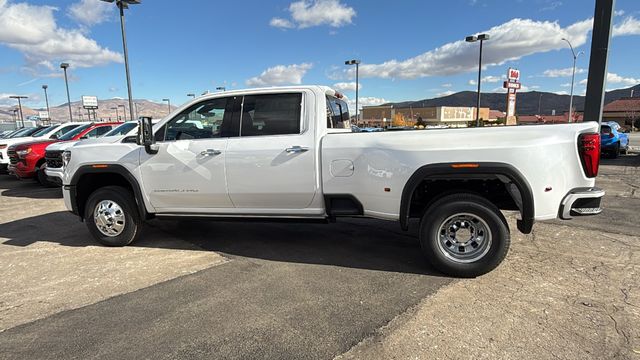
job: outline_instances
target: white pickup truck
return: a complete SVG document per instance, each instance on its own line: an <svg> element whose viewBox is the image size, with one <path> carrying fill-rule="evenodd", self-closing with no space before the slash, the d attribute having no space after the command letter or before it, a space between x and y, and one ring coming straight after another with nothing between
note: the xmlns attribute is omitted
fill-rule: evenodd
<svg viewBox="0 0 640 360"><path fill-rule="evenodd" d="M510 242L510 230L501 210L516 210L519 214L517 228L524 233L531 232L534 221L598 214L603 191L594 187L599 164L600 140L597 122L542 126L514 126L362 133L351 133L347 105L337 92L322 86L298 86L223 92L200 97L182 106L151 128L151 119L142 119L137 137L99 139L89 144L80 143L63 153L63 193L66 207L85 221L91 234L101 243L110 246L124 246L135 240L145 219L167 217L207 217L220 219L271 218L332 221L339 217L367 217L398 222L405 231L411 218L420 220L419 241L428 261L437 269L449 275L465 277L481 275L495 268L506 256Z"/></svg>

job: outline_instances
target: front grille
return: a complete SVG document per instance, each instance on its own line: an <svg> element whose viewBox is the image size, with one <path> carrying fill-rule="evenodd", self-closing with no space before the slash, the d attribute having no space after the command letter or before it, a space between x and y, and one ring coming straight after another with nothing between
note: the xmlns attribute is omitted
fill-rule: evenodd
<svg viewBox="0 0 640 360"><path fill-rule="evenodd" d="M7 154L9 158L10 162L10 164L14 164L13 165L17 164L18 160L19 160L15 150L16 149L11 147L7 150Z"/></svg>
<svg viewBox="0 0 640 360"><path fill-rule="evenodd" d="M46 163L48 168L60 168L63 166L62 159L62 155L63 151L59 150L47 150L45 153L45 157Z"/></svg>

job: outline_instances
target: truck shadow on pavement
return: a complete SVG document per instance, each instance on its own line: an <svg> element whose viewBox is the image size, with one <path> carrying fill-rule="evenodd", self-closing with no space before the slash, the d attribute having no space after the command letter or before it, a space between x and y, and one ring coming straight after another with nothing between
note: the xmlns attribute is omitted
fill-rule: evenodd
<svg viewBox="0 0 640 360"><path fill-rule="evenodd" d="M422 255L415 231L415 223L410 232L402 232L397 223L363 219L347 219L334 224L268 223L258 222L220 222L201 220L153 220L146 224L139 239L129 247L141 247L218 252L231 259L255 262L270 261L322 265L405 273L440 275L427 264ZM59 211L8 222L0 225L0 245L25 247L38 242L47 242L72 247L101 246L91 236L83 223L70 213Z"/></svg>
<svg viewBox="0 0 640 360"><path fill-rule="evenodd" d="M600 165L628 166L635 167L640 167L640 154L630 153L631 154L621 155L617 158L613 158L601 156L601 160Z"/></svg>

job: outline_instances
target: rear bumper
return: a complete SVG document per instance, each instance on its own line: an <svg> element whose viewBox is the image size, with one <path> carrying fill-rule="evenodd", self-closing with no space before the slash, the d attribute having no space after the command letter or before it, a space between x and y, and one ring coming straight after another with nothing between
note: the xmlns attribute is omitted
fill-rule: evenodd
<svg viewBox="0 0 640 360"><path fill-rule="evenodd" d="M559 211L559 217L564 220L568 220L576 216L581 216L596 215L602 213L601 200L605 193L605 191L599 188L593 187L591 188L577 188L570 191L565 197L561 203Z"/></svg>

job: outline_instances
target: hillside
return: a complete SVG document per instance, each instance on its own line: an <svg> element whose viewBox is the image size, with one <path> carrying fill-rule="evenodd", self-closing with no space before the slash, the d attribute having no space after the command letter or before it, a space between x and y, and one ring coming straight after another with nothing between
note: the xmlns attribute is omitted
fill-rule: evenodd
<svg viewBox="0 0 640 360"><path fill-rule="evenodd" d="M98 103L99 108L96 113L98 119L112 120L116 120L116 110L112 108L118 107L118 114L124 121L123 106L126 108L126 119L130 120L129 110L129 105L126 99L115 98L106 100L99 100ZM169 109L167 103L157 103L149 100L141 99L137 99L133 101L137 106L137 116L150 116L154 118L160 118L167 115ZM50 115L53 121L66 121L69 119L67 102L66 103L50 108ZM82 105L80 101L71 103L72 111L74 120L87 120L87 110L82 109ZM8 121L12 120L12 111L18 106L7 106L5 107L0 107L0 121ZM38 114L38 110L45 110L43 109L34 109L24 106L22 106L25 119L29 116L34 116ZM172 104L172 110L176 108Z"/></svg>
<svg viewBox="0 0 640 360"><path fill-rule="evenodd" d="M559 95L554 93L544 92L532 91L518 93L517 98L517 114L538 114L538 104L540 104L540 114L551 114L553 109L559 114L569 110L570 95ZM450 106L475 106L477 93L472 91L465 91L438 98L392 103L388 103L400 108L415 107ZM504 111L506 106L506 94L502 93L481 93L481 106ZM605 104L623 97L629 97L632 89L640 97L640 84L636 86L624 89L614 90L606 93L605 98ZM585 98L586 97L574 95L574 107L579 111L583 111Z"/></svg>

